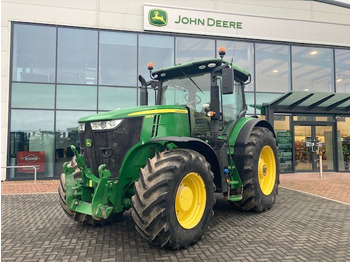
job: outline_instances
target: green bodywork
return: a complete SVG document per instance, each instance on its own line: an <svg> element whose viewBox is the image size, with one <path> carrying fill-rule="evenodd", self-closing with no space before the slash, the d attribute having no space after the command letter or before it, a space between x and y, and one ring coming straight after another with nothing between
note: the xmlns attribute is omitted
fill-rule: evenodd
<svg viewBox="0 0 350 262"><path fill-rule="evenodd" d="M106 219L113 213L123 212L131 207L131 198L135 193L133 187L134 183L138 180L140 169L144 167L148 159L153 157L158 152L178 147L175 143L164 140L159 140L154 141L155 138L168 137L180 137L187 138L191 137L190 115L188 107L181 105L158 105L154 106L141 106L115 110L81 118L78 122L81 124L85 123L137 117L143 117L140 141L133 145L125 154L120 167L117 178L110 179L111 173L104 164L100 165L98 169L98 174L93 174L92 169L87 166L82 155L72 145L71 147L76 157L76 161L81 173L81 178L78 179L74 178L74 169L68 166L68 162L63 165L65 175L66 201L67 209L76 212L87 214L98 220L102 219ZM225 169L225 179L229 190L233 190L242 188L242 182L232 157L234 150L235 141L242 127L248 122L255 118L243 117L237 121L233 121L228 128L224 129L229 133L221 133L219 139L223 140L227 145L228 166ZM214 62L218 63L219 59L210 59L159 70L154 73L171 73L177 70L196 66L202 63ZM229 65L243 75L248 76L248 72L234 65ZM229 200L234 201L238 201L242 199L241 194L229 196ZM152 130L155 124L154 119L159 114L156 136ZM95 141L85 141L91 146Z"/></svg>

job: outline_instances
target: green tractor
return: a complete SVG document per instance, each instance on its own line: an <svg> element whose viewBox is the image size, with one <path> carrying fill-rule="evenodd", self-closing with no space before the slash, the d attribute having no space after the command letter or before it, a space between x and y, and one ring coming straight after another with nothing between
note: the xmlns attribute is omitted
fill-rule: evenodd
<svg viewBox="0 0 350 262"><path fill-rule="evenodd" d="M60 202L63 209L68 216L81 224L99 225L115 221L129 208L137 230L148 241L158 246L176 249L185 248L201 239L209 226L215 202L214 193L222 193L234 208L244 211L261 212L271 208L275 202L278 191L279 177L279 167L277 143L273 128L267 121L253 117L245 117L247 107L245 102L244 87L250 80L250 74L239 67L224 60L225 50L220 49L220 58L204 60L173 66L152 72L153 66L149 66L151 80L146 82L143 76L138 76L141 83L140 100L141 106L111 111L82 118L78 121L81 148L79 153L75 147L71 146L75 155L71 161L64 164L59 188ZM148 91L153 89L156 95L156 106L148 106Z"/></svg>

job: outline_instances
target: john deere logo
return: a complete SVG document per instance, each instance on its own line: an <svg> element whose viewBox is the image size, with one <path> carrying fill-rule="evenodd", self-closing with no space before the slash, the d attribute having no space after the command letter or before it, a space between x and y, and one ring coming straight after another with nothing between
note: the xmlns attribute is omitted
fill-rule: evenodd
<svg viewBox="0 0 350 262"><path fill-rule="evenodd" d="M154 26L158 26L158 27L167 25L168 20L168 16L166 11L159 9L151 9L149 12L148 17L149 23Z"/></svg>
<svg viewBox="0 0 350 262"><path fill-rule="evenodd" d="M92 146L92 142L91 139L87 139L86 138L85 143L87 147L91 147Z"/></svg>

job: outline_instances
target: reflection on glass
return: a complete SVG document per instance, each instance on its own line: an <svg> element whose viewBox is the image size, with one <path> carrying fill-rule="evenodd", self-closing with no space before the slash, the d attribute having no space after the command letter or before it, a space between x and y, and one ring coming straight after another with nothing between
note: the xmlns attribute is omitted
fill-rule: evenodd
<svg viewBox="0 0 350 262"><path fill-rule="evenodd" d="M244 42L236 41L228 41L218 40L217 42L217 46L220 47L222 46L226 48L226 54L224 58L224 59L228 61L232 61L233 63L246 70L251 74L251 83L247 85L246 84L245 90L250 91L254 91L254 80L255 82L254 75L254 48L253 43Z"/></svg>
<svg viewBox="0 0 350 262"><path fill-rule="evenodd" d="M341 117L337 122L337 128L338 128L337 132L338 142L337 140L338 148L338 159L339 171L350 171L350 117Z"/></svg>
<svg viewBox="0 0 350 262"><path fill-rule="evenodd" d="M25 165L36 166L38 174L37 175L38 178L49 177L53 177L54 172L53 168L54 148L54 111L34 110L11 110L11 122L9 146L10 165ZM32 179L33 169L22 168L24 169L14 169L10 170L10 178L23 179Z"/></svg>
<svg viewBox="0 0 350 262"><path fill-rule="evenodd" d="M99 110L113 110L119 108L125 108L127 107L136 106L136 100L137 92L136 88L129 88L103 87L99 87ZM149 90L149 97L152 91L153 90Z"/></svg>
<svg viewBox="0 0 350 262"><path fill-rule="evenodd" d="M136 86L137 76L137 34L105 31L100 31L99 52L100 50L99 59L99 68L100 74L99 83L103 85L135 86Z"/></svg>
<svg viewBox="0 0 350 262"><path fill-rule="evenodd" d="M261 114L261 109L264 103L270 103L282 95L283 94L279 94L263 93L256 93L256 114Z"/></svg>
<svg viewBox="0 0 350 262"><path fill-rule="evenodd" d="M256 91L276 92L277 91L282 92L286 92L290 90L290 47L285 45L255 44L256 58Z"/></svg>
<svg viewBox="0 0 350 262"><path fill-rule="evenodd" d="M347 50L335 49L335 59L336 77L335 79L336 83L336 91L342 93L350 93L350 50Z"/></svg>
<svg viewBox="0 0 350 262"><path fill-rule="evenodd" d="M328 92L334 92L333 60L333 54L332 49L307 47L293 46L292 49L292 54L293 90L305 91Z"/></svg>
<svg viewBox="0 0 350 262"><path fill-rule="evenodd" d="M58 82L61 83L84 84L97 84L97 41L97 30L63 28L58 28Z"/></svg>
<svg viewBox="0 0 350 262"><path fill-rule="evenodd" d="M58 109L76 109L97 110L97 98L96 100L97 92L97 86L89 86L67 85L58 85L57 88L57 105L56 105Z"/></svg>
<svg viewBox="0 0 350 262"><path fill-rule="evenodd" d="M56 50L56 28L51 26L32 25L22 24L15 24L13 34L14 37L13 42L12 79L13 81L36 82L55 82L55 58Z"/></svg>
<svg viewBox="0 0 350 262"><path fill-rule="evenodd" d="M155 70L174 65L174 38L169 36L150 35L144 34L139 34L139 57L138 74L142 75L146 80L150 80L150 74L147 68L149 62L153 62L154 66L154 70Z"/></svg>
<svg viewBox="0 0 350 262"><path fill-rule="evenodd" d="M71 145L75 145L78 150L80 149L80 144L78 132L78 120L83 117L97 113L93 111L90 112L86 111L56 111L56 128L55 137L56 141L55 152L55 166L56 174L62 173L62 167L65 162L69 161L74 155L70 147Z"/></svg>
<svg viewBox="0 0 350 262"><path fill-rule="evenodd" d="M216 57L215 44L215 40L198 38L180 37L176 37L176 64L181 63L192 62L198 60L207 59Z"/></svg>
<svg viewBox="0 0 350 262"><path fill-rule="evenodd" d="M12 84L11 102L11 106L15 108L37 108L52 109L54 108L55 90L55 86L47 84L36 84L16 83Z"/></svg>

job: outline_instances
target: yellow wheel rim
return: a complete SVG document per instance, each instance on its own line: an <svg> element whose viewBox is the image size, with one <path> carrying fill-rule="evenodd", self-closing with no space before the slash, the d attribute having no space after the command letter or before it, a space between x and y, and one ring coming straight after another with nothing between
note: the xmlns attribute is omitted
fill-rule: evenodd
<svg viewBox="0 0 350 262"><path fill-rule="evenodd" d="M186 175L182 180L177 190L175 201L175 210L178 222L183 228L187 229L191 229L195 227L201 220L204 213L205 208L206 204L206 191L204 182L202 178L199 174L195 172L191 172Z"/></svg>
<svg viewBox="0 0 350 262"><path fill-rule="evenodd" d="M258 165L258 178L260 187L263 194L268 195L273 191L275 183L276 177L276 162L274 153L271 147L267 145L262 150L260 154Z"/></svg>

